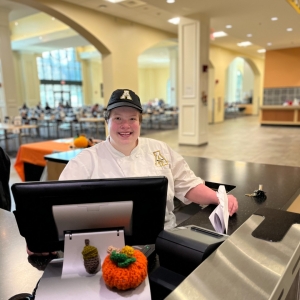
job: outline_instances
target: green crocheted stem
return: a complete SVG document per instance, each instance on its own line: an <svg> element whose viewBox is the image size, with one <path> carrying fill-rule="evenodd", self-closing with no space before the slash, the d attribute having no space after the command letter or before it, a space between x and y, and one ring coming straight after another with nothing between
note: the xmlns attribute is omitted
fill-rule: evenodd
<svg viewBox="0 0 300 300"><path fill-rule="evenodd" d="M118 267L124 268L128 267L131 264L136 261L136 258L132 257L128 257L127 255L123 253L119 253L114 250L110 255L110 259L115 263L119 266Z"/></svg>
<svg viewBox="0 0 300 300"><path fill-rule="evenodd" d="M127 260L123 262L119 262L118 265L118 267L124 268L128 267L128 266L136 261L136 258L128 258Z"/></svg>

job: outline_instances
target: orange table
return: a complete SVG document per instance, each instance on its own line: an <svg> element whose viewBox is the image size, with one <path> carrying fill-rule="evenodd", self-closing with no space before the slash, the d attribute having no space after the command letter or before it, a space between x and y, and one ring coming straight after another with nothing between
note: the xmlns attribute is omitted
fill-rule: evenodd
<svg viewBox="0 0 300 300"><path fill-rule="evenodd" d="M49 141L32 143L21 145L17 154L16 160L14 166L15 169L22 180L25 181L24 163L29 163L35 165L42 166L46 166L46 161L44 158L45 155L53 153L54 151L61 152L71 150L70 146L73 139L69 138L67 139L61 139Z"/></svg>

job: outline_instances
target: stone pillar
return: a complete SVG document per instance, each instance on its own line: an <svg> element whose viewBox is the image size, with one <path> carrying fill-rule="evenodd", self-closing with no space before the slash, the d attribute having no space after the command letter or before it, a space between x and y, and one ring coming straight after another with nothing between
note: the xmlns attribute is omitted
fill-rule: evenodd
<svg viewBox="0 0 300 300"><path fill-rule="evenodd" d="M178 30L179 40L179 91L178 95L179 103L179 144L195 145L196 146L208 143L208 131L207 108L209 53L209 41L210 31L209 18L202 15L193 15L188 18L181 18Z"/></svg>
<svg viewBox="0 0 300 300"><path fill-rule="evenodd" d="M5 116L10 116L11 118L19 114L17 104L16 82L14 70L13 57L11 46L10 34L9 21L8 14L9 16L9 10L5 8L0 7L0 118L2 123Z"/></svg>
<svg viewBox="0 0 300 300"><path fill-rule="evenodd" d="M35 107L40 101L40 81L38 77L37 60L36 62L37 54L29 52L25 52L19 51L16 55L18 58L18 71L15 77L20 76L21 95L22 99L21 106L25 103L29 107Z"/></svg>
<svg viewBox="0 0 300 300"><path fill-rule="evenodd" d="M126 88L134 91L139 95L138 86L138 57L137 53L131 53L130 54L128 50L125 54L119 53L115 53L104 55L102 57L102 62L104 93L104 102L106 106L107 104L112 92L117 89L122 89Z"/></svg>

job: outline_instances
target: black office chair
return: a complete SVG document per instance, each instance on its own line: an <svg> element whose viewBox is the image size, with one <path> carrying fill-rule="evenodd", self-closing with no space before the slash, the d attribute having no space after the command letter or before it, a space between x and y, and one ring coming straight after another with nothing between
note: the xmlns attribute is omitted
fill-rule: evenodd
<svg viewBox="0 0 300 300"><path fill-rule="evenodd" d="M0 208L10 211L11 209L11 198L9 185L10 171L11 162L9 157L1 147L0 148L0 171L1 169L0 176Z"/></svg>

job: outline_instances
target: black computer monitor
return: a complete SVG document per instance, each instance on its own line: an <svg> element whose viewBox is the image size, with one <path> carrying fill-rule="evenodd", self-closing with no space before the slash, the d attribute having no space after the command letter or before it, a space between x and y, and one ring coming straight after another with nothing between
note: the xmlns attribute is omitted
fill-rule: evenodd
<svg viewBox="0 0 300 300"><path fill-rule="evenodd" d="M53 214L54 207L64 206L64 212L66 217L72 212L68 213L68 204L71 208L75 205L81 206L87 204L92 205L92 211L96 203L101 203L132 202L132 212L129 227L125 229L125 243L128 245L137 245L154 244L157 236L164 228L168 180L162 176L155 177L140 177L108 179L97 179L65 181L28 182L13 184L11 188L14 198L16 206L14 213L20 233L26 240L27 245L30 250L34 252L45 252L63 250L64 242L61 233L62 228L58 229ZM78 228L74 228L74 222L68 226L73 228L67 228L68 222L66 219L63 225L63 230L76 230L76 232L90 230L101 230L113 227L126 227L126 225L120 225L123 221L103 224L103 222L95 225L91 229L88 220L90 219L86 216L87 225L81 223ZM114 215L114 207L110 211L113 215L109 220L122 218L117 211ZM128 220L124 221L128 225ZM60 219L64 220L64 216Z"/></svg>

